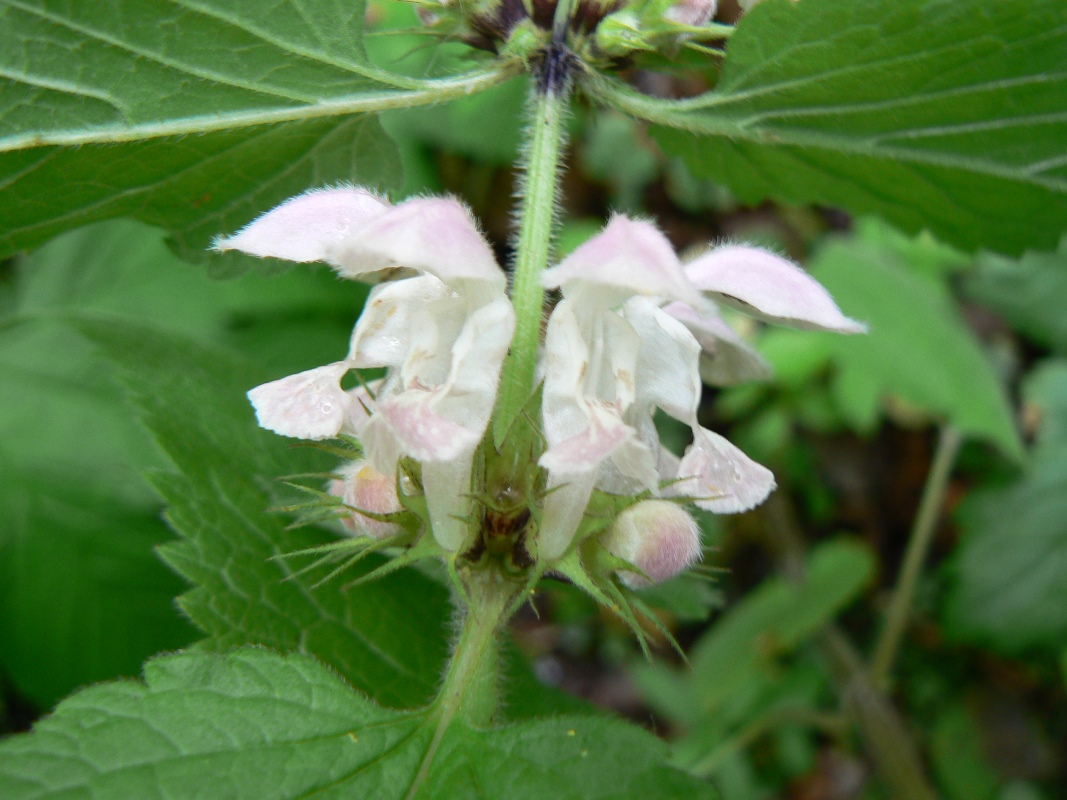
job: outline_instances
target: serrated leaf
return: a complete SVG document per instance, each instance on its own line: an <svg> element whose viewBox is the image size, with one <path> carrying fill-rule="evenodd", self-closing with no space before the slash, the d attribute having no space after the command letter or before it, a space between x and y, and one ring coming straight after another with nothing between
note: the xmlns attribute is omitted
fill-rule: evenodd
<svg viewBox="0 0 1067 800"><path fill-rule="evenodd" d="M820 203L883 216L909 233L929 229L941 239L968 249L983 247L1006 253L1053 248L1067 227L1067 164L1062 144L1067 138L1067 22L1061 0L1034 0L1023 5L972 0L802 0L768 0L743 17L729 42L721 79L713 93L694 99L674 102L650 100L621 89L600 88L600 96L619 107L660 124L651 131L666 153L683 157L695 175L723 182L743 201L753 203L768 197L788 203Z"/></svg>
<svg viewBox="0 0 1067 800"><path fill-rule="evenodd" d="M361 46L365 2L283 0L266 8L234 0L186 0L180 4L119 0L106 6L62 0L4 0L0 5L0 156L0 255L30 247L68 228L107 217L131 216L172 230L179 250L190 256L202 252L214 235L233 230L285 198L314 186L349 180L388 189L398 183L399 155L374 118L351 115L442 100L492 85L502 77L492 70L427 81L388 74L369 65Z"/></svg>
<svg viewBox="0 0 1067 800"><path fill-rule="evenodd" d="M977 260L975 271L967 275L963 287L966 295L1000 314L1017 331L1037 343L1067 355L1067 237L1055 253L1031 253L1016 261L989 254L982 254Z"/></svg>
<svg viewBox="0 0 1067 800"><path fill-rule="evenodd" d="M995 444L1005 455L1021 461L1023 451L1006 393L989 360L951 302L945 286L911 267L898 251L862 234L843 240L832 241L815 253L810 264L811 273L829 290L846 313L867 323L870 331L864 336L827 338L837 368L832 389L842 411L859 430L870 429L878 419L883 399L892 395L928 413L944 416L961 431Z"/></svg>
<svg viewBox="0 0 1067 800"><path fill-rule="evenodd" d="M298 567L272 557L329 542L332 535L321 529L286 530L286 520L266 510L273 505L268 490L280 475L302 471L300 459L318 454L288 450L282 438L258 428L243 392L262 381L249 367L223 352L150 329L124 324L82 320L76 325L117 367L141 418L178 469L177 474L156 473L153 481L169 504L168 519L183 539L161 550L166 561L196 586L179 601L189 617L210 636L202 646L219 650L252 643L315 655L356 686L387 705L412 706L428 700L435 688L443 661L449 603L445 588L412 569L346 591L336 582L311 588L330 568L324 567L287 580Z"/></svg>
<svg viewBox="0 0 1067 800"><path fill-rule="evenodd" d="M367 291L359 283L338 281L328 270L297 270L268 279L254 275L227 282L212 281L181 262L163 246L161 231L131 221L110 221L61 236L15 266L12 274L8 327L0 330L0 469L5 478L0 493L0 662L20 691L45 709L78 685L134 673L147 655L191 641L196 634L174 608L173 598L184 585L152 552L153 545L169 538L159 514L159 500L140 472L166 463L125 404L105 360L59 320L71 315L134 316L206 339L234 343L266 366L270 378L299 371L343 353L352 323ZM519 652L504 658L509 672L506 708L512 717L580 710L582 702L540 684ZM143 369L168 369L155 363Z"/></svg>
<svg viewBox="0 0 1067 800"><path fill-rule="evenodd" d="M145 657L184 646L195 638L195 631L173 608L173 598L181 589L181 580L158 561L152 548L171 537L155 509L132 506L128 498L100 494L108 487L106 481L89 481L79 472L36 474L23 470L9 474L0 490L2 530L0 543L0 668L21 693L41 709L49 709L61 698L82 685L119 676L136 676Z"/></svg>
<svg viewBox="0 0 1067 800"><path fill-rule="evenodd" d="M164 317L173 326L213 332L223 329L227 304L236 307L236 299L226 291L205 298L206 277L176 260L162 245L160 233L129 222L78 231L13 264L5 276L10 302L0 323L0 597L0 668L23 695L43 711L79 685L136 673L145 657L193 641L196 632L173 606L182 582L155 557L154 546L172 537L160 518L160 502L140 473L163 462L149 438L126 410L103 362L81 338L57 321L64 313L86 312Z"/></svg>
<svg viewBox="0 0 1067 800"><path fill-rule="evenodd" d="M959 524L965 533L949 569L951 583L943 617L948 631L957 637L976 640L1002 651L1017 652L1030 648L1060 648L1067 639L1067 489L1067 362L1051 361L1039 368L1026 384L1026 395L1043 419L1031 466L1020 479L1007 487L982 489L972 494L959 511Z"/></svg>
<svg viewBox="0 0 1067 800"><path fill-rule="evenodd" d="M0 743L0 794L7 800L90 797L126 800L151 796L174 798L213 797L293 800L313 795L324 800L356 797L393 798L562 798L574 800L716 797L713 788L664 765L666 746L646 731L618 721L592 717L566 717L487 730L475 730L457 719L446 732L429 773L419 776L419 768L433 738L436 719L425 712L398 712L378 707L312 658L296 655L284 657L264 650L243 650L225 656L189 653L160 658L146 665L144 685L128 682L96 686L67 700L32 732Z"/></svg>

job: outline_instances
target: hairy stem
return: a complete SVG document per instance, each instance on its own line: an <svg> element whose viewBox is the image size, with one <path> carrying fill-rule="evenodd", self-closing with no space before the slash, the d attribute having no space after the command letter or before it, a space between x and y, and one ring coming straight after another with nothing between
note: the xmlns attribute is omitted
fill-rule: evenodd
<svg viewBox="0 0 1067 800"><path fill-rule="evenodd" d="M885 623L875 647L869 672L871 683L879 689L885 689L909 618L917 584L935 534L950 476L962 442L961 434L949 425L941 430L933 461L909 538L902 567L890 604Z"/></svg>
<svg viewBox="0 0 1067 800"><path fill-rule="evenodd" d="M472 573L468 585L469 607L466 599L458 601L463 616L459 635L455 643L451 659L440 690L430 709L429 719L435 725L433 737L407 794L409 800L415 796L425 781L441 742L457 716L474 726L485 727L493 721L499 704L498 684L499 670L498 634L507 620L508 610L524 584L507 579L496 570L488 569Z"/></svg>
<svg viewBox="0 0 1067 800"><path fill-rule="evenodd" d="M566 136L565 122L570 98L569 53L564 46L553 43L547 47L535 75L531 102L532 112L524 150L523 181L517 225L516 251L511 292L517 320L511 347L503 369L498 406L493 429L494 441L499 446L511 424L533 392L540 336L544 291L541 285L541 274L548 264L559 184L558 180Z"/></svg>

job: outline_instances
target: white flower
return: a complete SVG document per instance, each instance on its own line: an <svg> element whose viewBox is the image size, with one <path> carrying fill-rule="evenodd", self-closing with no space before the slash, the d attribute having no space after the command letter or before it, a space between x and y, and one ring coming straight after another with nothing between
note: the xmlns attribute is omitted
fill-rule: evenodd
<svg viewBox="0 0 1067 800"><path fill-rule="evenodd" d="M761 503L775 486L773 475L723 438L698 424L696 414L700 398L701 374L722 383L766 375L767 365L719 319L713 300L732 305L760 318L802 327L849 332L861 332L864 327L844 316L821 286L798 267L770 252L750 247L721 247L683 267L666 238L651 224L616 215L602 232L543 275L546 287L562 289L563 297L549 319L545 345L543 414L547 449L539 461L550 473L538 549L544 558L558 558L569 547L594 488L625 495L647 490L658 495L661 481L673 481L669 493L694 497L698 506L719 513L738 513ZM656 408L692 427L694 440L680 461L662 448L652 419Z"/></svg>
<svg viewBox="0 0 1067 800"><path fill-rule="evenodd" d="M460 518L468 513L472 457L491 417L500 369L514 330L514 311L505 294L505 276L465 207L452 198L416 198L394 206L360 187L318 190L290 199L232 236L216 242L216 248L299 261L325 261L344 277L363 279L402 267L401 279L376 285L354 330L346 359L257 387L248 393L262 426L281 434L306 439L324 439L346 432L360 437L369 466L383 476L396 476L398 460L407 455L422 463L422 482L436 540L451 552L461 547L467 530ZM386 378L372 387L346 391L340 382L351 369L387 367Z"/></svg>

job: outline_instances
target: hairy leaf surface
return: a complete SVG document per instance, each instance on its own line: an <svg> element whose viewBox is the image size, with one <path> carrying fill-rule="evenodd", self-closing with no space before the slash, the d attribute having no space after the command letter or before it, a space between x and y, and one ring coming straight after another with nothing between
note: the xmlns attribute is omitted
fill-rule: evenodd
<svg viewBox="0 0 1067 800"><path fill-rule="evenodd" d="M157 796L172 798L215 797L256 800L373 797L381 800L491 798L588 800L709 799L718 796L710 786L665 765L666 745L644 730L606 718L568 716L486 730L474 729L457 719L446 732L428 774L418 774L437 725L432 713L390 711L374 704L314 659L302 655L280 656L265 650L243 650L225 656L190 652L158 659L146 665L145 684L122 682L93 687L67 700L32 733L0 743L0 795L7 800L43 800L47 798L104 797L120 800Z"/></svg>
<svg viewBox="0 0 1067 800"><path fill-rule="evenodd" d="M1067 228L1067 42L1067 20L1061 0L1034 0L1023 5L972 0L802 0L766 0L743 18L729 44L720 82L712 93L688 101L654 101L618 88L600 92L610 102L659 124L652 133L667 153L682 156L696 175L723 182L743 201L753 203L768 198L789 203L819 203L882 216L911 233L925 229L956 245L1017 253L1029 248L1052 249Z"/></svg>
<svg viewBox="0 0 1067 800"><path fill-rule="evenodd" d="M72 0L1 0L0 13L0 255L30 247L70 227L107 217L130 216L171 229L179 250L191 255L203 250L218 233L231 231L284 198L316 186L347 180L388 189L399 182L399 160L392 143L373 117L351 115L445 99L493 84L498 76L491 71L437 81L416 80L382 72L368 63L361 44L365 4L362 0L282 0L266 5L229 0L184 0L175 3L117 0L104 6Z"/></svg>
<svg viewBox="0 0 1067 800"><path fill-rule="evenodd" d="M131 325L83 321L78 326L118 367L142 418L178 470L174 473L157 473L153 480L169 505L168 517L182 539L161 549L166 561L195 585L179 602L190 618L210 636L202 646L216 650L251 644L314 654L357 687L388 705L411 706L426 701L436 687L446 642L447 593L441 585L410 568L345 592L342 584L361 573L314 587L329 569L325 567L294 577L298 563L270 559L282 554L331 541L331 534L319 528L286 529L286 519L268 510L276 502L277 477L317 463L319 469L330 469L336 459L304 459L286 448L283 438L258 428L243 392L260 381L253 371L227 354L171 335Z"/></svg>
<svg viewBox="0 0 1067 800"><path fill-rule="evenodd" d="M1067 362L1053 359L1034 371L1025 388L1028 402L1042 422L1030 464L1021 478L1006 487L988 488L975 492L960 509L959 522L965 534L950 566L951 586L943 614L947 627L956 636L983 643L1009 653L1036 648L1057 649L1067 638L1067 531Z"/></svg>

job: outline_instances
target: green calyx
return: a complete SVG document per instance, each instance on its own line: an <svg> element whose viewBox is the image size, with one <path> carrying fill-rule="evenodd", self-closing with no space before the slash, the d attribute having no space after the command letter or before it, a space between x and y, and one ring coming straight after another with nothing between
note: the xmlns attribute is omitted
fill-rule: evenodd
<svg viewBox="0 0 1067 800"><path fill-rule="evenodd" d="M626 59L644 52L658 52L670 55L684 45L718 41L727 38L733 31L733 27L708 21L693 23L694 12L678 13L675 8L687 6L686 0L649 0L628 4L604 18L597 28L590 50L594 61Z"/></svg>
<svg viewBox="0 0 1067 800"><path fill-rule="evenodd" d="M708 40L725 38L732 31L731 27L712 23L695 24L671 11L677 0L520 0L481 0L471 3L455 3L436 0L417 0L418 12L423 24L447 40L460 40L475 48L506 57L515 56L528 64L552 42L564 45L586 63L602 65L644 51L670 51L687 39ZM684 4L701 0L679 0Z"/></svg>

